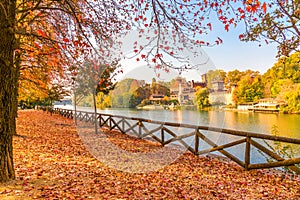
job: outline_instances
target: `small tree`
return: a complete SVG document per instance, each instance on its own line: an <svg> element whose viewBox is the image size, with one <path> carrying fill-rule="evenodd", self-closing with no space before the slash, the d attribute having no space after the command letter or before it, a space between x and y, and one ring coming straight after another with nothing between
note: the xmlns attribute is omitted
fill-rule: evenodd
<svg viewBox="0 0 300 200"><path fill-rule="evenodd" d="M77 76L75 80L76 81L75 88L75 93L74 91L75 96L86 96L92 94L93 100L94 116L95 128L95 132L98 133L97 116L97 108L96 97L98 93L108 94L110 90L114 89L116 82L113 81L117 73L115 71L119 66L117 61L113 61L112 63L108 64L104 64L99 62L94 59L90 59L85 62L83 66L79 68Z"/></svg>
<svg viewBox="0 0 300 200"><path fill-rule="evenodd" d="M200 110L202 110L210 106L209 99L209 92L207 88L205 88L197 87L196 89L195 96L195 100L197 105Z"/></svg>

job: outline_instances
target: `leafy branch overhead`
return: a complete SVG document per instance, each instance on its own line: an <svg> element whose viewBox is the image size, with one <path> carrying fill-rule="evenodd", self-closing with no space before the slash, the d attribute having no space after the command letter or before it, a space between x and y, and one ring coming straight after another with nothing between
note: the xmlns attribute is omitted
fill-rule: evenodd
<svg viewBox="0 0 300 200"><path fill-rule="evenodd" d="M78 74L75 79L75 92L80 95L84 95L84 96L95 93L96 96L99 92L105 93L103 94L108 94L110 90L114 89L114 88L116 84L115 76L119 73L115 71L119 66L118 62L114 61L110 64L104 64L94 59L88 59L83 65L83 66L78 69Z"/></svg>
<svg viewBox="0 0 300 200"><path fill-rule="evenodd" d="M15 60L21 70L31 73L36 70L40 73L47 73L48 78L45 83L53 82L58 76L67 78L66 71L72 71L73 66L81 66L88 55L94 50L99 51L99 45L104 46L113 40L115 36L125 34L137 28L139 32L138 36L144 38L148 41L140 43L138 38L130 47L137 57L136 61L145 60L157 69L168 71L170 67L180 70L194 68L206 64L206 60L200 63L191 63L191 60L185 61L184 48L196 54L199 46L212 46L221 44L223 40L221 35L216 38L210 38L206 36L213 32L217 23L222 23L226 32L240 24L245 24L245 33L240 35L240 39L246 41L252 40L261 41L263 37L267 42L274 41L279 44L279 53L285 55L298 47L299 43L298 16L299 18L298 1L259 1L255 0L241 1L206 1L200 2L187 0L181 1L170 0L166 1L152 0L141 0L137 1L123 0L117 1L113 0L105 1L73 1L69 0L61 1L41 1L19 0L16 7L17 24L15 32L17 40L16 50L20 55L20 60ZM177 60L182 64L175 64L168 61L170 57ZM20 74L25 79L29 78L25 72ZM37 70L42 68L43 72Z"/></svg>

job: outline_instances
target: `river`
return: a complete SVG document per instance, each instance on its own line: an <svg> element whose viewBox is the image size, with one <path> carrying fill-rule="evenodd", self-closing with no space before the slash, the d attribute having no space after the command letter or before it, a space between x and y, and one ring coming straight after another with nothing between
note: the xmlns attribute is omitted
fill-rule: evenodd
<svg viewBox="0 0 300 200"><path fill-rule="evenodd" d="M106 109L104 110L98 110L99 113L104 113L122 115L126 116L137 117L154 120L168 122L173 122L197 125L212 126L220 128L233 129L237 130L253 132L265 134L272 134L272 128L276 126L278 130L278 135L287 137L298 138L300 139L300 115L292 114L267 113L249 112L220 111L205 111L183 110L172 111L166 110L148 110L126 109Z"/></svg>

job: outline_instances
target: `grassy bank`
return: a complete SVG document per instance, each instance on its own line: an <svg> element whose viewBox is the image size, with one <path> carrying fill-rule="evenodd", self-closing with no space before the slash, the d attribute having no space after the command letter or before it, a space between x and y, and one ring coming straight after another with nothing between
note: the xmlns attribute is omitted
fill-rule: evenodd
<svg viewBox="0 0 300 200"><path fill-rule="evenodd" d="M20 136L14 137L14 154L17 179L6 184L0 185L0 199L119 199L300 199L300 178L272 170L264 170L246 171L233 163L208 156L202 157L197 157L190 153L186 152L175 161L158 171L145 173L132 173L119 171L108 167L93 157L86 149L77 133L73 121L57 115L51 116L42 111L20 111L17 123L17 131ZM125 150L135 152L151 151L151 149L157 149L161 147L155 143L139 140L116 132L108 133L111 142Z"/></svg>

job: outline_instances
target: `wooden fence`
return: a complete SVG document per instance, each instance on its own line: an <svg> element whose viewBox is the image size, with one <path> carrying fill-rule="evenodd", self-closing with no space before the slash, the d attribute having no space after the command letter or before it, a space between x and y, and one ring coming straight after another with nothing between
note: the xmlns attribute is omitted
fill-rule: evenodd
<svg viewBox="0 0 300 200"><path fill-rule="evenodd" d="M300 158L286 158L274 152L269 145L265 145L266 141L287 143L292 144L300 148L300 139L261 134L249 132L226 129L206 126L202 126L169 122L163 122L147 119L107 114L97 113L97 119L100 127L107 126L110 130L115 129L123 133L128 133L133 134L139 138L143 138L150 137L158 142L163 146L172 143L179 143L196 155L201 155L212 152L218 152L224 156L235 162L247 170L278 167L286 167L298 174L300 174L300 168L295 165L300 163ZM229 136L233 136L234 140L224 144L219 145L213 140L209 136L214 133L221 133ZM94 123L95 117L93 112L77 111L76 114L76 119L82 121ZM255 149L267 157L272 158L273 162L268 162L265 158L263 163L252 163L251 160L252 157L251 153ZM49 110L68 118L74 118L75 114L74 110L60 109ZM243 159L239 158L228 150L230 148L239 146L238 148L243 148ZM188 138L192 139L192 143L187 142ZM209 148L200 148L206 146Z"/></svg>

